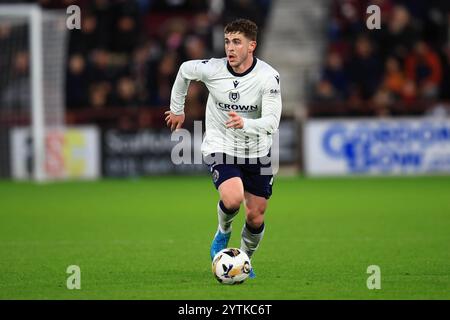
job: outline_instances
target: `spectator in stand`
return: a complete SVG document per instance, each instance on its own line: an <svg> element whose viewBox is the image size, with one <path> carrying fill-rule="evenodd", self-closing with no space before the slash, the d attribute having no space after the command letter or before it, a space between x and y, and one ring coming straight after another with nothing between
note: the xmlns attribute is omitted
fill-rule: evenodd
<svg viewBox="0 0 450 320"><path fill-rule="evenodd" d="M381 87L389 92L393 99L398 100L402 97L403 91L407 80L402 69L399 61L394 56L390 56L386 61L385 66L383 83Z"/></svg>
<svg viewBox="0 0 450 320"><path fill-rule="evenodd" d="M337 100L341 100L347 99L348 95L348 87L349 83L347 74L344 68L342 58L338 52L334 51L329 51L326 61L326 64L322 73L322 81L326 81L332 86L335 96Z"/></svg>
<svg viewBox="0 0 450 320"><path fill-rule="evenodd" d="M335 89L329 81L325 80L321 80L316 84L314 92L314 100L318 102L335 102L340 100L340 98L337 93Z"/></svg>
<svg viewBox="0 0 450 320"><path fill-rule="evenodd" d="M184 45L184 52L183 56L186 57L182 59L183 61L190 60L197 60L204 59L207 57L206 48L204 43L201 38L195 35L192 35L187 37L185 42Z"/></svg>
<svg viewBox="0 0 450 320"><path fill-rule="evenodd" d="M120 107L139 107L139 102L137 96L136 88L135 83L129 76L124 76L119 79L116 85L115 95L116 94L115 101L111 102L113 106Z"/></svg>
<svg viewBox="0 0 450 320"><path fill-rule="evenodd" d="M213 24L212 17L206 12L201 12L196 14L193 20L191 31L194 35L200 38L203 43L203 46L210 49L213 48L213 34L212 29L213 31L212 22ZM211 54L205 53L209 56ZM204 58L207 56L203 57Z"/></svg>
<svg viewBox="0 0 450 320"><path fill-rule="evenodd" d="M88 81L88 77L86 69L86 62L84 58L81 54L73 54L69 59L67 74L66 85L66 104L68 108L75 108L86 107L88 104L87 95Z"/></svg>
<svg viewBox="0 0 450 320"><path fill-rule="evenodd" d="M402 69L399 60L393 56L389 56L385 63L384 75L382 83L373 98L373 102L375 107L375 111L377 115L382 116L386 115L390 113L389 109L395 102L404 100L402 98L409 98L411 93L407 90L410 90L410 84L407 80Z"/></svg>
<svg viewBox="0 0 450 320"><path fill-rule="evenodd" d="M95 109L103 109L109 106L111 90L112 90L111 84L107 82L103 82L101 83L92 83L89 88L89 105Z"/></svg>
<svg viewBox="0 0 450 320"><path fill-rule="evenodd" d="M125 1L116 3L114 7L114 17L113 34L114 34L111 45L111 50L118 53L132 54L131 53L138 43L139 39L139 31L141 28L139 21L139 8L136 1L125 0Z"/></svg>
<svg viewBox="0 0 450 320"><path fill-rule="evenodd" d="M381 29L380 46L380 53L383 59L390 55L394 55L402 59L404 59L413 46L420 38L420 33L418 28L412 19L410 14L406 8L402 6L395 6L392 11L388 21L387 27Z"/></svg>
<svg viewBox="0 0 450 320"><path fill-rule="evenodd" d="M147 76L149 68L151 55L151 51L150 50L151 46L151 42L144 42L137 47L134 51L132 55L129 67L130 76L135 82L136 92L137 98L141 105L148 105L149 93L147 89Z"/></svg>
<svg viewBox="0 0 450 320"><path fill-rule="evenodd" d="M420 41L415 44L414 49L407 57L405 63L406 76L410 80L414 82L417 87L419 97L426 99L433 99L438 97L440 84L442 79L442 66L438 55L423 41Z"/></svg>
<svg viewBox="0 0 450 320"><path fill-rule="evenodd" d="M130 54L135 47L138 41L137 23L135 17L127 15L119 17L116 23L115 34L113 40L112 47L113 51L123 53Z"/></svg>
<svg viewBox="0 0 450 320"><path fill-rule="evenodd" d="M349 64L349 70L351 81L351 85L350 94L355 98L366 100L371 98L377 89L381 81L381 77L382 69L379 58L375 55L373 46L369 38L363 35L361 35L356 41L353 55Z"/></svg>
<svg viewBox="0 0 450 320"><path fill-rule="evenodd" d="M376 109L377 115L385 115L389 113L388 108L397 102L400 102L404 105L409 105L416 101L417 95L417 91L415 83L407 78L398 59L392 56L386 60L383 82L373 99Z"/></svg>
<svg viewBox="0 0 450 320"><path fill-rule="evenodd" d="M96 49L91 52L90 56L89 73L89 81L94 82L105 82L103 81L109 82L113 81L117 74L117 70L113 64L113 57L110 52L103 49Z"/></svg>
<svg viewBox="0 0 450 320"><path fill-rule="evenodd" d="M368 5L366 0L333 0L331 7L331 22L329 30L329 36L332 41L352 41L356 35L364 30L365 26L363 19L366 9Z"/></svg>
<svg viewBox="0 0 450 320"><path fill-rule="evenodd" d="M381 116L386 116L390 113L389 109L393 102L393 98L391 94L387 89L382 87L375 94L372 99L373 104L372 107L373 108L376 115Z"/></svg>
<svg viewBox="0 0 450 320"><path fill-rule="evenodd" d="M161 59L164 53L163 46L158 41L154 40L153 41L149 41L148 46L149 46L148 53L149 55L146 64L146 84L145 89L148 95L147 100L151 107L156 106L160 106L159 92L158 87L158 67Z"/></svg>
<svg viewBox="0 0 450 320"><path fill-rule="evenodd" d="M165 55L162 59L158 67L157 79L158 95L159 105L169 105L170 101L171 89L176 77L177 71L178 73L177 66L179 65L178 56L174 51Z"/></svg>
<svg viewBox="0 0 450 320"><path fill-rule="evenodd" d="M161 37L163 40L164 45L164 49L168 52L175 52L179 53L182 48L183 43L185 38L188 33L189 29L187 20L179 18L173 18L168 20L161 30Z"/></svg>
<svg viewBox="0 0 450 320"><path fill-rule="evenodd" d="M21 50L12 57L13 66L10 79L1 92L1 99L0 104L2 107L15 108L25 110L29 110L31 101L29 71L29 52L25 50Z"/></svg>
<svg viewBox="0 0 450 320"><path fill-rule="evenodd" d="M94 49L99 47L106 48L107 46L106 40L104 36L98 31L97 26L97 19L95 15L89 12L83 12L83 16L81 20L81 30L72 30L70 34L70 40L69 51L73 53L78 51L84 55L88 55Z"/></svg>
<svg viewBox="0 0 450 320"><path fill-rule="evenodd" d="M97 46L101 46L105 48L109 48L111 44L112 37L116 35L111 31L114 27L113 25L114 21L113 6L112 2L108 0L85 0L89 2L82 7L82 12L88 12L96 17L96 32L98 36L99 41Z"/></svg>
<svg viewBox="0 0 450 320"><path fill-rule="evenodd" d="M442 48L448 43L449 39L450 32L449 28L450 24L450 1L433 0L424 1L427 7L424 13L423 24L423 37L434 49Z"/></svg>

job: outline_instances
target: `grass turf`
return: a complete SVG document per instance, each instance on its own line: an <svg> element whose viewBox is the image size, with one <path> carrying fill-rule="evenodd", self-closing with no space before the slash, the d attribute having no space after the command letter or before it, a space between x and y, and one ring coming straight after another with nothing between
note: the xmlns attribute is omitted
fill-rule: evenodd
<svg viewBox="0 0 450 320"><path fill-rule="evenodd" d="M219 198L208 177L156 177L139 180L106 180L95 182L70 182L39 185L28 183L0 182L0 299L450 299L450 179L446 177L327 179L277 178L266 215L266 233L260 248L252 260L258 278L237 286L221 285L211 276L209 246L216 228L216 203ZM81 269L81 290L67 290L66 285L66 267L77 264ZM378 265L381 269L381 290L367 290L368 265ZM244 220L242 209L235 222L230 246L239 246L240 230Z"/></svg>

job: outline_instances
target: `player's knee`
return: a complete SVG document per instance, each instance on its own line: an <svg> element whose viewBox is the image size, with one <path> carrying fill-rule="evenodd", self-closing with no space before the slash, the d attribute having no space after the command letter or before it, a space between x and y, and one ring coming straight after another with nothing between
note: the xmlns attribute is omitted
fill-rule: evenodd
<svg viewBox="0 0 450 320"><path fill-rule="evenodd" d="M248 224L254 228L259 228L264 222L264 218L265 206L257 206L259 207L249 208L247 210L247 215L246 220Z"/></svg>
<svg viewBox="0 0 450 320"><path fill-rule="evenodd" d="M264 216L262 213L261 215L253 216L248 216L246 220L247 224L253 228L256 229L261 227L264 222Z"/></svg>
<svg viewBox="0 0 450 320"><path fill-rule="evenodd" d="M241 204L243 201L243 196L242 196L238 194L232 194L230 195L224 195L221 199L225 207L229 210L230 210L234 211L239 209Z"/></svg>
<svg viewBox="0 0 450 320"><path fill-rule="evenodd" d="M255 216L253 217L263 216L265 212L266 208L266 206L265 204L261 204L259 205L255 205L247 207L248 216Z"/></svg>

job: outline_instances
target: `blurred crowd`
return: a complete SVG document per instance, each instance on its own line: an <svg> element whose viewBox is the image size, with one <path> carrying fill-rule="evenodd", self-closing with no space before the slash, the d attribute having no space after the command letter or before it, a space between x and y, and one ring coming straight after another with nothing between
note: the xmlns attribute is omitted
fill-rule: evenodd
<svg viewBox="0 0 450 320"><path fill-rule="evenodd" d="M319 80L315 85L313 100L317 102L331 103L342 102L350 106L372 105L379 115L392 113L390 109L393 105L409 106L420 101L450 100L450 40L449 36L450 1L428 0L333 0L332 4L328 29L328 47L322 72ZM366 25L366 19L370 16L366 12L367 5L376 4L381 8L381 29L369 30Z"/></svg>
<svg viewBox="0 0 450 320"><path fill-rule="evenodd" d="M169 106L171 88L181 63L187 60L224 56L223 39L223 26L235 18L246 17L256 22L262 34L271 6L271 0L100 0L41 0L37 1L9 0L0 3L39 3L42 8L66 10L70 5L78 5L81 9L81 30L70 30L69 34L66 77L66 104L68 112L75 111L98 110L97 114L107 113L111 109L153 109ZM206 88L198 82L191 82L186 102L189 115L194 118L203 117L207 96ZM24 49L15 58L19 73L24 75L24 89L28 88L28 53ZM132 119L122 117L121 124L125 127L136 126ZM29 96L22 95L24 105L28 105ZM150 123L142 123L137 125L146 127ZM141 114L140 121L144 121L145 115ZM2 31L0 27L0 42L2 37ZM26 41L26 36L19 37ZM22 96L11 92L16 97Z"/></svg>
<svg viewBox="0 0 450 320"><path fill-rule="evenodd" d="M271 0L49 0L29 1L17 0L0 2L17 3L38 2L42 7L50 9L65 9L73 3L81 7L81 30L70 30L69 36L66 77L66 105L68 111L92 110L107 113L112 109L153 109L169 106L171 88L180 64L185 60L224 56L223 47L223 25L239 17L246 17L256 22L260 28L258 42L262 42L267 18L272 6ZM312 101L327 105L339 103L352 107L373 105L377 114L389 114L393 105L413 105L420 101L450 101L450 1L434 0L330 0L330 13L327 36L328 44L320 79L314 83ZM11 59L4 58L9 38L14 36L25 43L27 37L24 28L12 32L0 26L0 56L0 83L2 104L12 105L17 102L26 105L30 99L28 81L29 53L22 49ZM186 102L190 118L202 118L208 93L201 83L192 81ZM381 30L368 30L366 26L367 8L371 3L381 7ZM132 120L125 117L121 119L123 126L133 126ZM140 116L141 126L146 127L145 116Z"/></svg>
<svg viewBox="0 0 450 320"><path fill-rule="evenodd" d="M70 32L70 40L66 88L68 109L78 108L133 107L141 106L156 107L169 105L171 88L174 81L180 64L186 60L223 56L223 25L231 19L243 15L250 17L263 27L267 12L260 9L270 7L270 1L252 0L218 1L196 0L157 1L145 0L129 0L117 1L96 0L92 1L65 1L79 4L82 10L82 30ZM195 81L191 83L187 103L191 109L201 114L204 110L207 94L203 86ZM220 38L215 40L217 30Z"/></svg>

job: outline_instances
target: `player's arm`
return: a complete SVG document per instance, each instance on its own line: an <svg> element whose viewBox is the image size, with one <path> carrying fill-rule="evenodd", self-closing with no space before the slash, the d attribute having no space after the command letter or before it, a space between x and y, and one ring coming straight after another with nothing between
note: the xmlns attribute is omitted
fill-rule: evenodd
<svg viewBox="0 0 450 320"><path fill-rule="evenodd" d="M263 88L262 95L262 108L261 117L257 119L242 118L243 123L242 128L245 133L254 134L273 134L278 128L281 115L282 104L280 87L279 82L279 76L275 75L268 79L268 80Z"/></svg>
<svg viewBox="0 0 450 320"><path fill-rule="evenodd" d="M167 125L172 130L181 128L185 118L184 112L185 98L187 94L189 85L191 80L202 81L205 71L205 66L208 62L208 60L191 60L183 63L180 67L177 76L173 85L171 93L170 110L165 112L166 117L165 120Z"/></svg>

